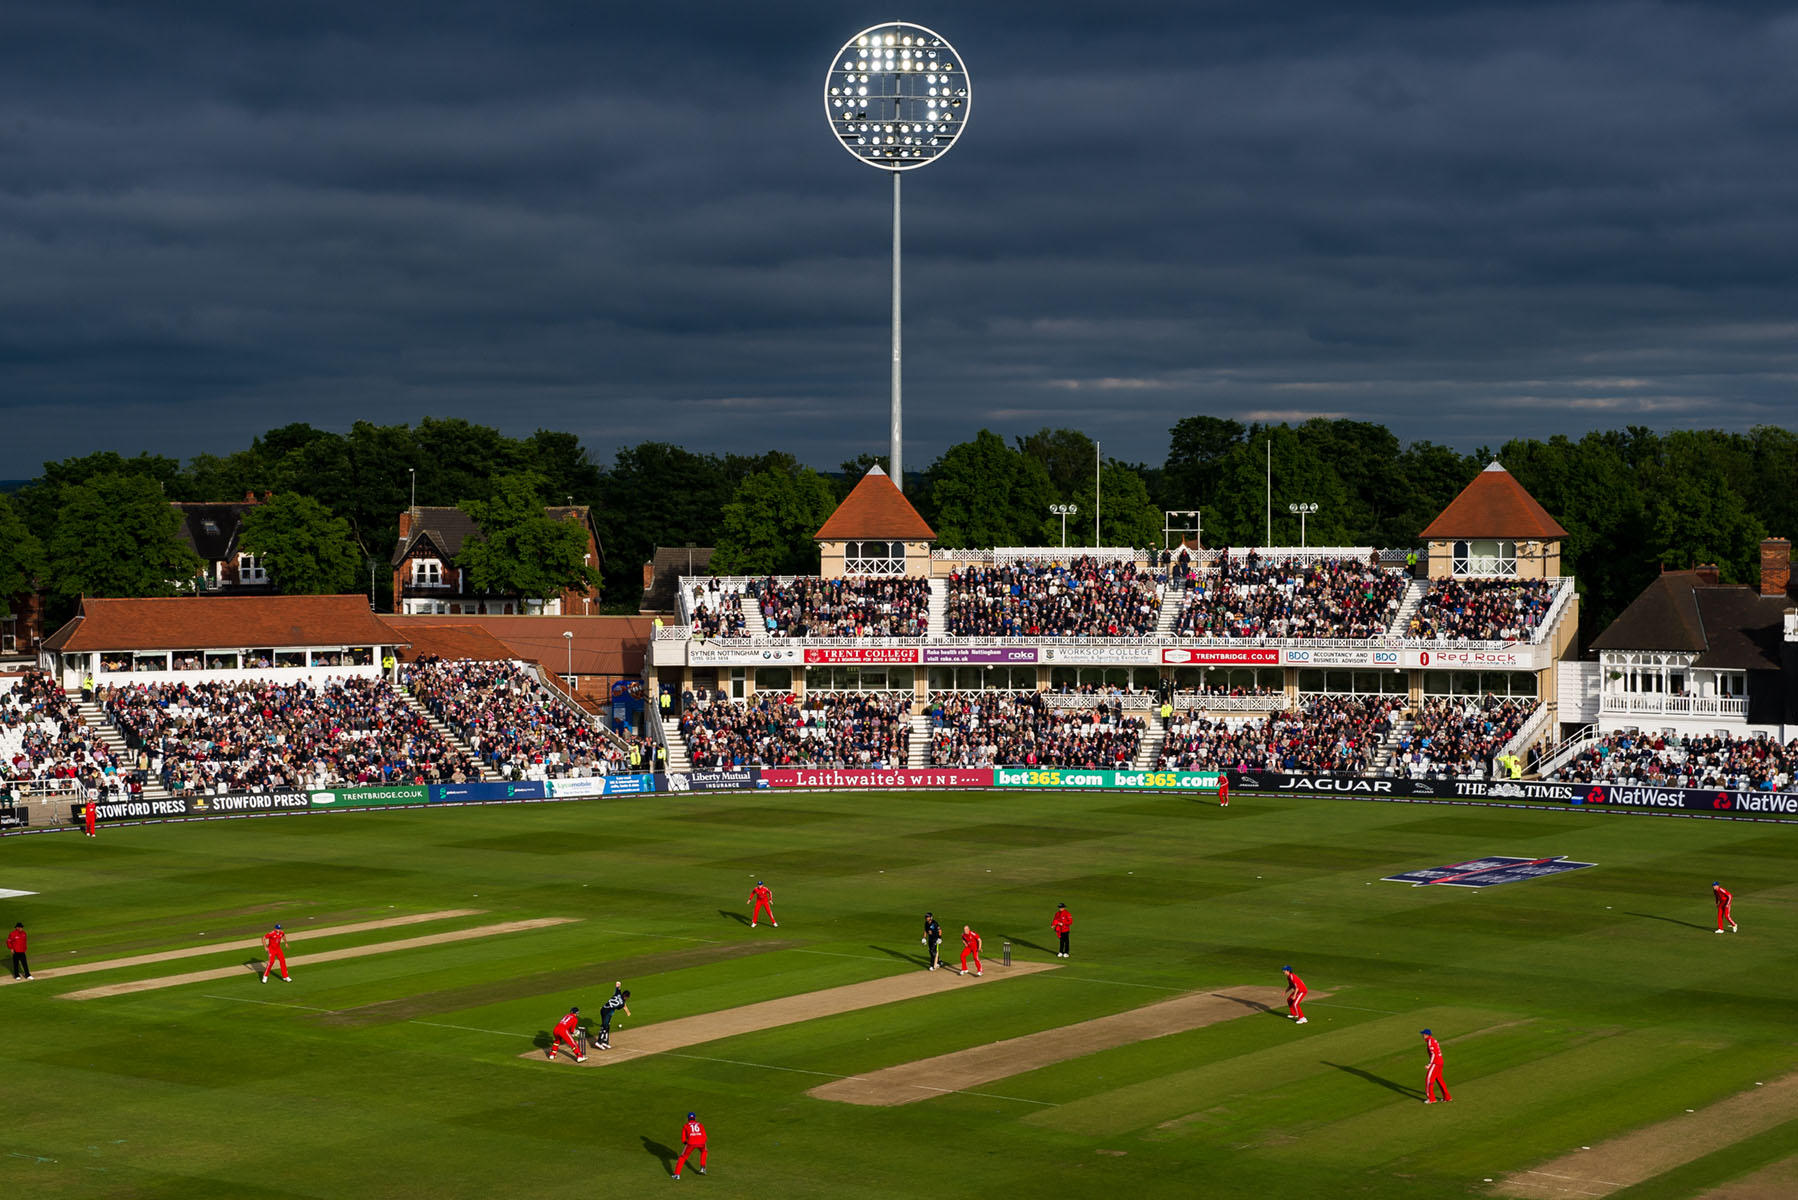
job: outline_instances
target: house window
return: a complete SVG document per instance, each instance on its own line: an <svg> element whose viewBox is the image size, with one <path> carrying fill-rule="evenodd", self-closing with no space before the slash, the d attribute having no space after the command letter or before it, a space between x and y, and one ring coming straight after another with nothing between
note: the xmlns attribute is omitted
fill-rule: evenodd
<svg viewBox="0 0 1798 1200"><path fill-rule="evenodd" d="M246 553L238 555L237 572L239 584L259 584L266 583L268 578L266 570L258 556Z"/></svg>
<svg viewBox="0 0 1798 1200"><path fill-rule="evenodd" d="M1717 692L1720 697L1740 699L1746 696L1746 674L1738 672L1720 672L1716 676Z"/></svg>
<svg viewBox="0 0 1798 1200"><path fill-rule="evenodd" d="M441 587L445 585L442 561L432 558L413 559L412 585L418 587Z"/></svg>

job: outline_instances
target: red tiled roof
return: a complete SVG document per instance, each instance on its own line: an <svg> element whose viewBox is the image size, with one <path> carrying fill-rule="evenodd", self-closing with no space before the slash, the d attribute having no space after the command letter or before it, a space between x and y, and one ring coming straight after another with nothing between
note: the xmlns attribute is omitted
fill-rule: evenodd
<svg viewBox="0 0 1798 1200"><path fill-rule="evenodd" d="M370 610L365 595L333 596L217 596L158 598L84 598L78 615L45 641L44 649L60 652L263 648L356 645L391 645L402 639Z"/></svg>
<svg viewBox="0 0 1798 1200"><path fill-rule="evenodd" d="M869 538L914 541L934 541L936 535L880 467L875 466L867 473L814 536L815 540L845 540Z"/></svg>
<svg viewBox="0 0 1798 1200"><path fill-rule="evenodd" d="M1425 541L1461 538L1486 538L1516 540L1558 540L1567 537L1567 531L1496 461L1477 475L1434 521L1422 531L1420 538Z"/></svg>
<svg viewBox="0 0 1798 1200"><path fill-rule="evenodd" d="M448 660L503 661L518 657L506 644L478 626L462 624L446 625L423 621L411 622L401 631L392 618L383 618L395 631L396 641L409 639L410 645L399 654L400 661L411 662L428 655Z"/></svg>
<svg viewBox="0 0 1798 1200"><path fill-rule="evenodd" d="M446 616L388 615L382 619L410 640L415 630L479 629L504 645L512 657L540 664L556 675L568 669L570 643L562 633L572 632L573 667L575 674L636 677L642 674L646 649L652 635L652 618L629 616L516 616L463 614Z"/></svg>

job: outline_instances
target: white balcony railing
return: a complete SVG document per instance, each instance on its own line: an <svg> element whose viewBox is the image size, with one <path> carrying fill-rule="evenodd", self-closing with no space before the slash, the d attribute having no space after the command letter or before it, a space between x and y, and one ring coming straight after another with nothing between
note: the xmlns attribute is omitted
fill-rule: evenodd
<svg viewBox="0 0 1798 1200"><path fill-rule="evenodd" d="M1717 716L1746 717L1747 699L1723 697L1697 697L1654 694L1606 693L1601 698L1601 712L1605 714L1670 716Z"/></svg>

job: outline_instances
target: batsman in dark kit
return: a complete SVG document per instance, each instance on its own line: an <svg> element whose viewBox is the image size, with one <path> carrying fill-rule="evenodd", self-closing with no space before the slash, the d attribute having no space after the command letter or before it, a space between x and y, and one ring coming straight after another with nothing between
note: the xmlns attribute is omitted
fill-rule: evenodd
<svg viewBox="0 0 1798 1200"><path fill-rule="evenodd" d="M938 970L940 964L939 949L943 936L940 924L931 912L926 912L924 919L924 936L922 940L927 947L929 959L928 970Z"/></svg>
<svg viewBox="0 0 1798 1200"><path fill-rule="evenodd" d="M622 988L622 984L619 980L615 985L615 993L602 1007L598 1046L599 1050L610 1050L609 1039L613 1017L621 1009L625 1015L631 1015L627 1002L631 992Z"/></svg>

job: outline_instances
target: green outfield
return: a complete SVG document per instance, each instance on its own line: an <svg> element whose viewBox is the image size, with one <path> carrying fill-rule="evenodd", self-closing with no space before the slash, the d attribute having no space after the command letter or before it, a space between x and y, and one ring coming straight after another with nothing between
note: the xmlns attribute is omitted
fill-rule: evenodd
<svg viewBox="0 0 1798 1200"><path fill-rule="evenodd" d="M0 843L0 888L37 893L0 901L0 924L26 921L36 982L0 985L0 1191L17 1197L586 1197L684 1189L753 1197L1038 1195L1428 1198L1497 1195L1504 1179L1664 1120L1692 1121L1655 1140L1669 1160L1612 1196L1693 1197L1787 1160L1798 1146L1798 1111L1781 1079L1798 1068L1798 826L1601 813L1439 807L1254 796L1221 810L1210 799L1046 793L796 795L761 792L460 809L336 813L10 838ZM634 992L616 1046L653 1024L917 972L925 908L956 937L964 922L1044 969L938 992L582 1068L526 1055L571 1003L594 1015L620 976ZM1279 986L1288 962L1316 993L1304 1028L1264 1010L1087 1053L1069 1028L1064 1061L893 1108L812 1097L831 1081L1137 1009L1193 991ZM1487 855L1572 856L1597 867L1484 890L1380 882L1383 876ZM260 984L249 965L261 934L276 919L287 925L294 982ZM710 1127L711 1173L668 1180L688 1110ZM1422 1106L1422 1026L1442 1038L1453 1105ZM1735 891L1740 934L1714 936L1709 889L1720 877ZM772 886L780 927L748 929L746 897L758 877ZM1075 912L1072 959L1057 961L1048 920L1061 900ZM196 947L205 953L59 976L58 968ZM70 993L204 972L216 977L82 999ZM1767 1103L1713 1122L1703 1114L1760 1084Z"/></svg>

